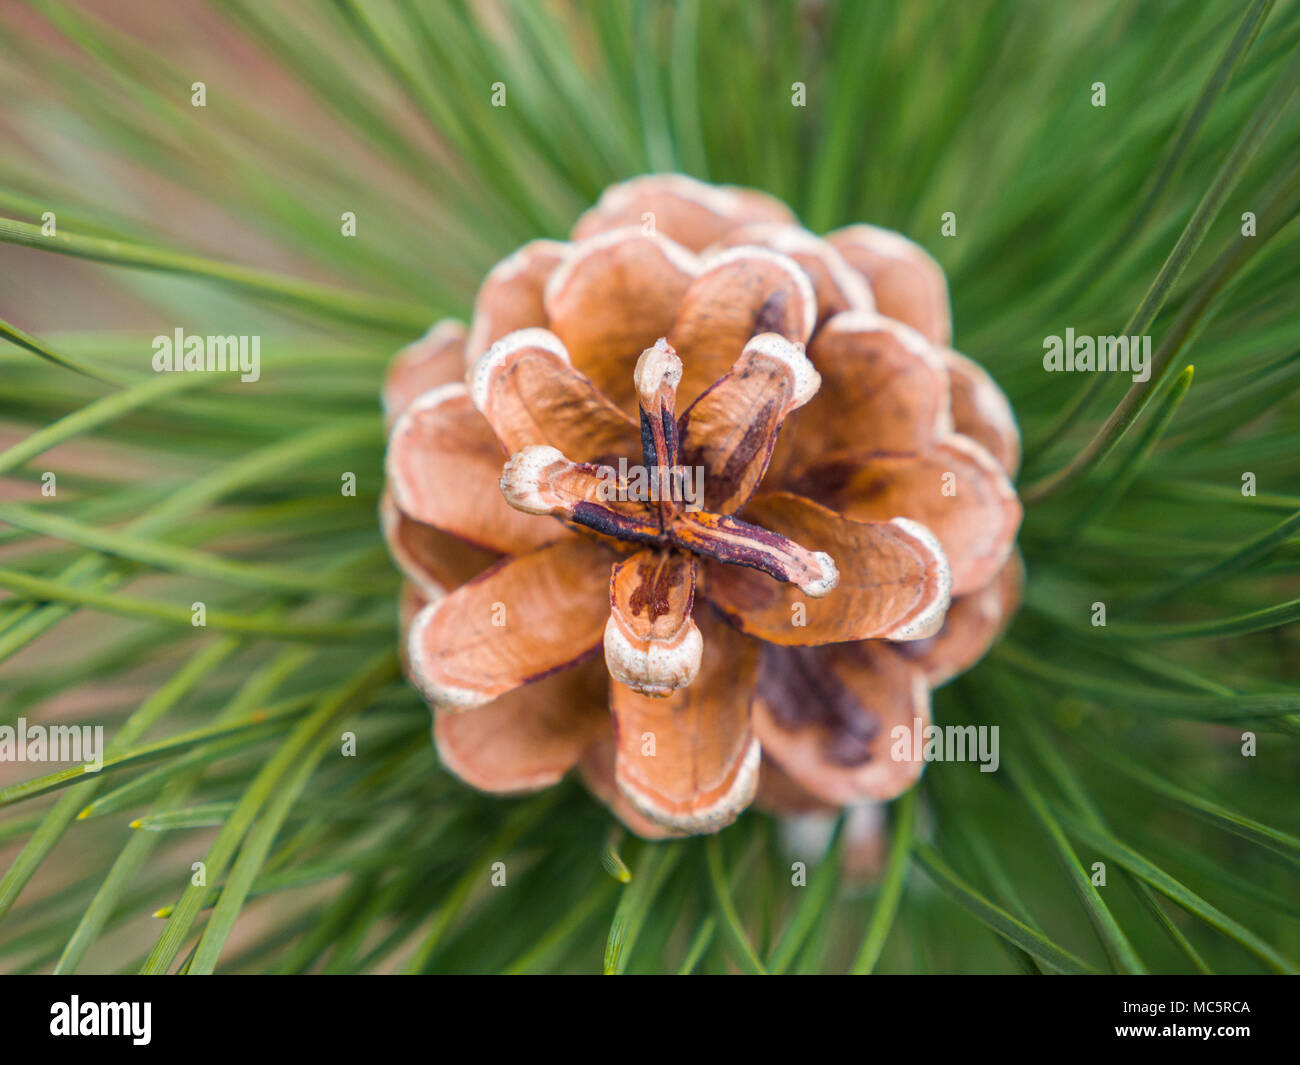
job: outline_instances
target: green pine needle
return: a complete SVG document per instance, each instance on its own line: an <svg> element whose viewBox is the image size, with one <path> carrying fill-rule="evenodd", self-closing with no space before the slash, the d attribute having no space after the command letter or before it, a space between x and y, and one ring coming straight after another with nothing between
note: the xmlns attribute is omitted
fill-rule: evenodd
<svg viewBox="0 0 1300 1065"><path fill-rule="evenodd" d="M292 7L223 0L204 13L222 32L167 45L197 27L144 25L58 0L0 16L7 149L0 161L0 247L8 298L0 326L0 722L104 725L103 767L4 763L0 789L0 972L510 972L514 973L1295 972L1300 948L1300 809L1293 801L1300 726L1300 368L1294 333L1300 270L1300 13L1295 4L973 3L527 2L356 0ZM468 317L483 273L529 239L561 238L608 184L660 168L778 194L814 232L863 221L901 230L931 251L949 274L957 347L988 368L1010 397L1024 438L1026 606L983 664L932 695L936 724L1000 727L1000 769L938 761L889 811L868 861L843 816L818 844L757 810L711 839L645 842L616 830L607 811L572 782L520 801L472 792L438 765L426 706L399 677L396 578L378 530L385 436L379 391L390 354L444 316ZM175 331L261 337L261 375L152 372L152 339ZM1043 372L1044 338L1148 334L1150 376Z"/></svg>

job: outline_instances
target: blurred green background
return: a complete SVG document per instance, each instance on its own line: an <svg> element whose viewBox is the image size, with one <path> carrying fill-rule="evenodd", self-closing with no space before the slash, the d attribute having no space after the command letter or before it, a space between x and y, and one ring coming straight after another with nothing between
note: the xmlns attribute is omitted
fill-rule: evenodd
<svg viewBox="0 0 1300 1065"><path fill-rule="evenodd" d="M1294 972L1300 957L1300 586L1297 288L1300 197L1300 19L1295 2L599 2L5 2L0 13L0 576L0 720L106 724L112 747L99 777L0 763L0 969L11 972L306 971ZM824 859L756 813L715 838L649 846L622 835L576 784L515 802L476 795L437 768L424 706L395 676L395 579L376 526L384 438L377 393L388 356L440 316L466 316L485 270L531 237L561 236L610 181L667 169L765 189L787 200L814 232L861 220L900 230L932 251L950 275L957 348L986 365L1012 398L1025 440L1027 603L1008 637L978 669L935 695L936 721L1001 725L1002 770L936 763L881 827L881 866L868 884L843 877L839 841ZM1070 328L1087 335L1151 333L1159 369L1147 385L1042 372L1043 338ZM175 330L262 336L262 381L150 372L151 337ZM342 730L356 732L361 757L337 757ZM511 887L491 889L488 868L507 860ZM793 860L810 862L808 887L791 887ZM209 604L206 629L189 625L194 600ZM1089 625L1092 603L1107 603L1107 628ZM342 473L356 473L357 496L339 494Z"/></svg>

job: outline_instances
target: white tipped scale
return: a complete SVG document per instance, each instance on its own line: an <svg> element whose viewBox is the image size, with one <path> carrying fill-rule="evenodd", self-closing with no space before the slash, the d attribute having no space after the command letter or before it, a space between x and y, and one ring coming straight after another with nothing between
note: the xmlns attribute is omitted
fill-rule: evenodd
<svg viewBox="0 0 1300 1065"><path fill-rule="evenodd" d="M886 332L897 338L904 347L932 363L937 367L946 368L937 348L922 334L912 326L874 311L852 310L837 313L826 323L825 328L834 332Z"/></svg>
<svg viewBox="0 0 1300 1065"><path fill-rule="evenodd" d="M461 320L452 318L444 318L433 323L425 333L416 341L403 350L408 353L411 348L427 345L438 346L453 341L465 339L468 331L467 326Z"/></svg>
<svg viewBox="0 0 1300 1065"><path fill-rule="evenodd" d="M732 217L740 213L744 206L743 201L731 187L712 185L682 174L650 174L639 176L607 188L598 201L597 207L616 212L636 203L647 189L652 192L662 190L694 203L724 217Z"/></svg>
<svg viewBox="0 0 1300 1065"><path fill-rule="evenodd" d="M407 437L417 430L417 420L423 415L448 402L465 397L468 391L467 386L459 382L451 382L431 389L421 394L398 418L391 429L385 456L385 475L392 496L399 509L411 514L417 510L411 497L404 472L399 466L397 458Z"/></svg>
<svg viewBox="0 0 1300 1065"><path fill-rule="evenodd" d="M874 293L864 276L853 270L836 249L827 242L818 240L821 250L817 254L833 282L848 303L850 309L874 312L876 308Z"/></svg>
<svg viewBox="0 0 1300 1065"><path fill-rule="evenodd" d="M1003 447L1008 452L1006 459L1008 476L1014 476L1020 457L1020 431L1014 411L1004 392L991 375L978 362L951 348L941 348L940 353L951 375L960 377L969 383L977 415L1004 441Z"/></svg>
<svg viewBox="0 0 1300 1065"><path fill-rule="evenodd" d="M803 319L801 323L801 334L805 340L811 335L817 319L817 304L811 281L803 269L786 254L756 245L738 245L715 252L703 261L701 274L707 273L745 259L757 259L777 266L788 274L798 292L803 308Z"/></svg>
<svg viewBox="0 0 1300 1065"><path fill-rule="evenodd" d="M455 742L449 742L446 731L448 719L459 716L456 712L442 706L442 713L435 712L433 734L439 765L465 784L479 791L503 796L522 795L552 786L562 780L563 772L543 769L527 777L512 777L508 783L502 783L483 773L482 767L477 765L470 759L463 757Z"/></svg>
<svg viewBox="0 0 1300 1065"><path fill-rule="evenodd" d="M790 370L793 380L792 409L802 406L812 399L819 389L822 381L821 376L806 355L804 345L793 342L776 333L763 333L753 337L746 343L741 356L747 353L759 354L779 361Z"/></svg>
<svg viewBox="0 0 1300 1065"><path fill-rule="evenodd" d="M791 257L801 255L815 259L824 267L832 282L852 309L874 311L876 307L873 293L865 278L851 267L828 241L799 226L774 222L762 222L744 226L732 235L734 239L743 242L747 239Z"/></svg>
<svg viewBox="0 0 1300 1065"><path fill-rule="evenodd" d="M821 598L828 594L837 586L839 578L837 567L831 555L825 552L813 552L812 559L821 570L821 576L800 584L800 589L806 594L813 598Z"/></svg>
<svg viewBox="0 0 1300 1065"><path fill-rule="evenodd" d="M948 363L941 347L936 345L912 326L874 311L849 310L833 315L823 326L823 333L884 333L896 340L907 352L919 358L941 384L945 392L950 394ZM951 400L946 397L936 410L933 432L936 439L947 438L953 431Z"/></svg>
<svg viewBox="0 0 1300 1065"><path fill-rule="evenodd" d="M895 339L905 350L921 359L948 390L948 365L941 348L933 344L921 333L911 326L873 310L844 310L832 316L823 326L823 332L836 333L885 333ZM951 401L940 404L935 416L934 434L936 438L944 438L953 432Z"/></svg>
<svg viewBox="0 0 1300 1065"><path fill-rule="evenodd" d="M449 600L444 598L427 605L417 614L410 626L407 645L407 656L411 680L430 704L453 711L463 711L482 705L492 700L493 695L483 691L450 684L431 676L424 661L424 632L437 614Z"/></svg>
<svg viewBox="0 0 1300 1065"><path fill-rule="evenodd" d="M895 231L863 223L859 223L844 228L831 235L858 242L868 250L887 257L907 261L926 260L937 269L942 270L938 263L924 247Z"/></svg>
<svg viewBox="0 0 1300 1065"><path fill-rule="evenodd" d="M880 227L863 224L863 229L867 231L866 244L870 249L895 258L919 262L927 264L943 276L944 272L938 261L925 247L895 231Z"/></svg>
<svg viewBox="0 0 1300 1065"><path fill-rule="evenodd" d="M566 467L572 464L558 449L545 445L532 445L514 453L504 466L500 482L501 493L511 507L530 514L547 515L555 513L557 505L553 497L548 494L545 486L550 482L545 472L554 468L558 464Z"/></svg>
<svg viewBox="0 0 1300 1065"><path fill-rule="evenodd" d="M421 393L395 424L394 431L405 422L408 426L415 415L427 412L451 400L465 396L468 390L464 382L454 381L440 385Z"/></svg>
<svg viewBox="0 0 1300 1065"><path fill-rule="evenodd" d="M495 265L486 275L476 295L471 325L465 344L466 371L470 369L478 356L487 350L492 340L501 338L512 326L517 327L529 324L533 313L521 317L518 312L520 297L530 303L539 298L546 279L564 258L568 248L568 243L540 239L529 242Z"/></svg>
<svg viewBox="0 0 1300 1065"><path fill-rule="evenodd" d="M562 289L566 286L578 266L587 258L624 241L643 240L650 241L669 263L687 276L693 277L700 272L700 261L694 253L657 231L646 232L639 226L627 226L599 233L569 246L567 255L548 280L544 291L543 304L549 312Z"/></svg>
<svg viewBox="0 0 1300 1065"><path fill-rule="evenodd" d="M979 414L1001 432L1019 437L1019 429L1013 410L1004 392L984 367L967 356L951 348L942 348L940 352L945 361L970 378L975 386L974 391L975 404Z"/></svg>
<svg viewBox="0 0 1300 1065"><path fill-rule="evenodd" d="M993 490L1000 519L995 551L982 557L977 563L979 576L972 578L969 565L965 574L959 574L955 580L964 583L960 594L968 594L987 583L1005 563L1014 549L1015 533L1023 517L1023 505L1005 469L989 450L977 441L960 433L953 433L942 441L940 445L970 462Z"/></svg>
<svg viewBox="0 0 1300 1065"><path fill-rule="evenodd" d="M751 803L756 793L762 752L759 740L753 737L743 756L732 784L725 793L709 805L684 814L665 810L656 803L653 797L641 791L635 781L616 771L616 783L620 791L639 812L657 824L680 832L694 834L715 832L732 823Z"/></svg>
<svg viewBox="0 0 1300 1065"><path fill-rule="evenodd" d="M667 386L675 391L682 378L682 362L665 337L661 337L653 346L645 349L639 357L634 370L634 384L643 407L653 408L660 389Z"/></svg>
<svg viewBox="0 0 1300 1065"><path fill-rule="evenodd" d="M381 402L385 414L390 420L398 417L404 408L399 409L395 392L400 395L397 379L405 373L417 372L421 363L431 361L443 352L450 343L464 343L467 337L467 328L463 322L452 318L445 318L433 323L421 337L399 350L392 360L381 395Z"/></svg>
<svg viewBox="0 0 1300 1065"><path fill-rule="evenodd" d="M443 598L449 591L426 571L412 552L404 545L401 535L403 521L410 521L414 523L414 519L407 519L399 510L391 492L385 492L381 497L379 509L381 528L389 551L401 572L418 589L425 602L431 602Z"/></svg>
<svg viewBox="0 0 1300 1065"><path fill-rule="evenodd" d="M942 441L943 444L961 453L982 469L997 485L999 495L1003 500L1018 501L1018 497L1005 470L988 449L973 438L960 433L955 433Z"/></svg>
<svg viewBox="0 0 1300 1065"><path fill-rule="evenodd" d="M564 344L555 334L546 329L538 327L529 327L508 334L497 341L475 361L468 375L471 399L476 409L482 412L488 406L492 380L498 368L513 355L526 348L535 347L553 354L567 364L571 364L571 358Z"/></svg>
<svg viewBox="0 0 1300 1065"><path fill-rule="evenodd" d="M951 600L952 577L950 565L940 543L928 527L911 519L896 517L889 523L897 526L927 549L937 565L937 593L932 601L919 613L898 627L884 634L884 638L903 642L931 637L942 628Z"/></svg>
<svg viewBox="0 0 1300 1065"><path fill-rule="evenodd" d="M605 627L604 648L606 663L612 678L645 696L665 696L678 689L688 686L698 674L702 660L703 644L702 634L692 619L687 618L685 626L669 641L631 639L615 616L611 615Z"/></svg>
<svg viewBox="0 0 1300 1065"><path fill-rule="evenodd" d="M866 276L878 294L885 294L884 302L891 312L905 315L937 343L951 343L951 310L947 279L942 267L924 248L898 233L872 226L855 225L828 234L827 238L843 256ZM870 258L865 264L856 257L863 252Z"/></svg>
<svg viewBox="0 0 1300 1065"><path fill-rule="evenodd" d="M537 239L524 245L493 266L488 272L484 282L505 282L511 280L524 272L539 255L562 255L568 247L565 242L543 239Z"/></svg>

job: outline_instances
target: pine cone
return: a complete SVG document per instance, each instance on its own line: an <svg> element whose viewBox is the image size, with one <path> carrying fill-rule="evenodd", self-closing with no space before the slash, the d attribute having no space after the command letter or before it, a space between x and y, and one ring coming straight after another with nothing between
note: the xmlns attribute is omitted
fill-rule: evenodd
<svg viewBox="0 0 1300 1065"><path fill-rule="evenodd" d="M477 296L471 328L446 321L396 356L383 395L392 421L382 526L408 583L402 607L408 675L433 707L436 746L447 769L480 790L512 794L551 786L573 767L632 830L646 837L717 831L755 800L783 812L894 798L917 781L923 765L894 755L891 729L929 724L930 689L973 665L996 639L1020 601L1021 567L1013 546L1023 510L1010 480L1019 461L1019 435L1008 401L981 368L952 350L947 283L935 260L898 234L858 224L819 238L800 228L790 210L764 194L666 174L614 185L576 224L572 243L533 241L491 270Z"/></svg>

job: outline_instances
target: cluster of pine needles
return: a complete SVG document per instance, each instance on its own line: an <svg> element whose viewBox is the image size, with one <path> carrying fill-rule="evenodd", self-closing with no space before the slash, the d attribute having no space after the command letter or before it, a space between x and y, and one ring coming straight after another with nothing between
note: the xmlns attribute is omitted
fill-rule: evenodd
<svg viewBox="0 0 1300 1065"><path fill-rule="evenodd" d="M97 4L33 0L0 19L0 433L0 721L104 724L108 747L102 771L9 765L0 787L0 969L11 972L1294 972L1300 964L1300 439L1296 313L1300 264L1300 14L1293 0L1199 3L944 2L485 0ZM815 232L862 220L902 231L932 251L950 274L958 348L988 367L1011 397L1025 440L1027 602L1009 633L979 667L934 695L938 723L999 725L1002 765L932 764L916 790L890 806L881 875L865 886L842 876L843 833L823 856L793 853L778 821L752 812L718 836L651 845L626 835L575 782L522 800L493 799L462 786L436 763L426 706L399 678L395 576L377 526L384 433L377 395L389 355L444 315L465 318L485 270L529 238L561 237L607 184L639 173L671 170L774 192ZM1043 340L1073 327L1079 335L1152 335L1152 378L1044 373ZM261 336L262 378L151 371L152 337L189 333ZM796 860L808 862L807 886L791 885Z"/></svg>

